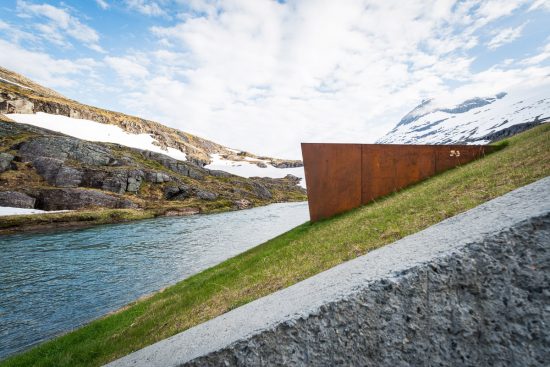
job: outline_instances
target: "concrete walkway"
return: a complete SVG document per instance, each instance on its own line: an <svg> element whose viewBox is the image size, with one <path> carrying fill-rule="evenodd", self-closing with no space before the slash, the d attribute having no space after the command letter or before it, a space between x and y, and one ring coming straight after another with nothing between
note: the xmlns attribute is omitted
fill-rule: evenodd
<svg viewBox="0 0 550 367"><path fill-rule="evenodd" d="M403 239L333 268L290 287L255 301L111 363L111 367L133 366L232 365L366 365L387 366L420 365L542 365L550 359L550 211L550 176Z"/></svg>

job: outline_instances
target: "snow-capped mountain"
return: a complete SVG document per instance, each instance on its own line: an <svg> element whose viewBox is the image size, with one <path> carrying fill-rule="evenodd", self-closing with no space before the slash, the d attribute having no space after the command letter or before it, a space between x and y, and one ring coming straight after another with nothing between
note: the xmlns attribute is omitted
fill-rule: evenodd
<svg viewBox="0 0 550 367"><path fill-rule="evenodd" d="M482 98L478 97L469 99L459 104L447 106L436 99L425 100L405 116L401 120L390 132L376 142L379 143L414 144L448 144L467 143L484 144L522 131L539 123L550 121L550 83L530 89L518 88L509 92L501 92L494 96Z"/></svg>

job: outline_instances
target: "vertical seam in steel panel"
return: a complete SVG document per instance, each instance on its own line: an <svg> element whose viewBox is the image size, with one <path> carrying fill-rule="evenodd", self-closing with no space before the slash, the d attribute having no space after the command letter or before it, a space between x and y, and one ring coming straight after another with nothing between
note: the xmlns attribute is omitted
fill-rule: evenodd
<svg viewBox="0 0 550 367"><path fill-rule="evenodd" d="M363 196L364 187L363 178L363 154L364 144L361 144L360 147L361 147L360 152L361 156L360 163L360 188L361 192L360 197L360 206L364 205Z"/></svg>

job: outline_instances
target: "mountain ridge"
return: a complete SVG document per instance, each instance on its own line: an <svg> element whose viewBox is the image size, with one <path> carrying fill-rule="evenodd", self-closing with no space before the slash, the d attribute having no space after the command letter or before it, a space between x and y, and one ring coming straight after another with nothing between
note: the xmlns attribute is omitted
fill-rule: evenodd
<svg viewBox="0 0 550 367"><path fill-rule="evenodd" d="M173 148L185 153L189 157L188 160L197 165L204 166L212 162L210 154L219 154L235 161L239 161L247 157L258 162L266 160L276 167L299 167L303 164L298 160L291 160L260 156L244 151L237 151L214 142L162 124L158 122L118 112L108 110L84 104L68 98L53 90L42 86L23 76L0 66L0 114L21 113L34 113L41 112L74 118L91 120L99 123L117 126L129 133L136 134L151 134L162 149Z"/></svg>
<svg viewBox="0 0 550 367"><path fill-rule="evenodd" d="M538 86L525 95L516 90L509 92L501 92L489 97L475 97L469 98L460 103L452 105L446 105L434 99L425 99L402 118L386 135L379 139L376 143L413 144L466 144L470 143L485 144L520 132L544 122L550 121L550 77L547 85Z"/></svg>

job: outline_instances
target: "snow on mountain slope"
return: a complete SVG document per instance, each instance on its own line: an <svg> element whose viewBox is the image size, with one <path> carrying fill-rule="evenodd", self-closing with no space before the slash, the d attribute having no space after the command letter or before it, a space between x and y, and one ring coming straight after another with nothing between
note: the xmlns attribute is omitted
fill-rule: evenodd
<svg viewBox="0 0 550 367"><path fill-rule="evenodd" d="M550 120L550 81L533 89L518 88L508 93L500 93L493 97L481 98L476 97L454 106L446 106L436 99L424 101L409 113L386 135L377 141L377 143L418 144L440 144L469 143L484 144L491 141L491 136L499 131L521 124L545 122Z"/></svg>
<svg viewBox="0 0 550 367"><path fill-rule="evenodd" d="M35 114L6 114L11 119L19 123L23 123L43 128L81 139L90 141L114 143L129 147L161 153L182 161L186 161L186 154L176 149L168 147L167 151L159 146L157 141L150 134L131 134L114 125L108 125L89 120L72 118L60 115L56 115L39 112ZM237 161L225 158L219 154L211 154L212 163L204 167L208 169L225 171L243 177L261 177L282 178L289 174L302 178L301 185L305 187L304 171L303 167L289 168L276 168L268 161L246 157L242 160ZM255 162L262 162L266 167L259 167ZM229 150L235 153L239 150Z"/></svg>
<svg viewBox="0 0 550 367"><path fill-rule="evenodd" d="M266 160L253 160L247 159L239 161L236 161L225 159L220 154L211 154L212 163L204 167L213 170L219 170L243 177L254 177L256 176L261 177L282 178L289 174L302 178L300 185L305 188L305 176L303 167L285 168L277 168L272 165ZM260 167L253 162L260 161L264 163L266 167Z"/></svg>
<svg viewBox="0 0 550 367"><path fill-rule="evenodd" d="M64 116L39 112L35 114L6 114L11 119L19 123L23 123L43 128L81 139L90 141L114 143L129 147L141 149L161 153L182 161L186 160L186 154L176 149L168 147L166 151L159 146L157 141L147 134L131 134L114 125L108 125L89 120L72 118Z"/></svg>

